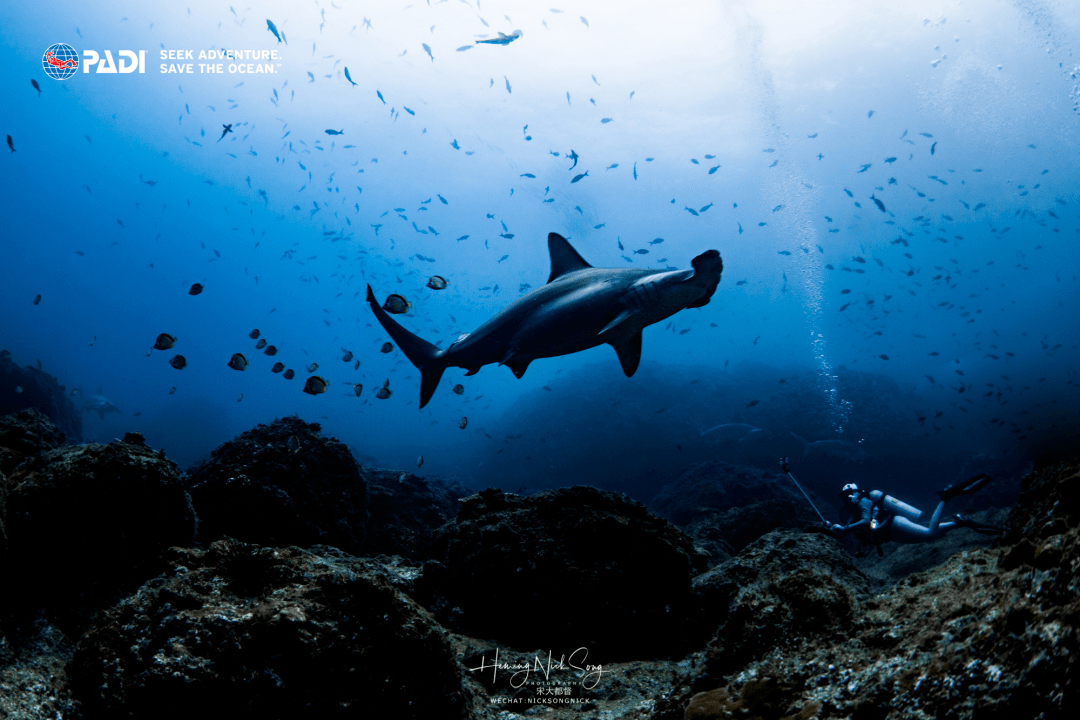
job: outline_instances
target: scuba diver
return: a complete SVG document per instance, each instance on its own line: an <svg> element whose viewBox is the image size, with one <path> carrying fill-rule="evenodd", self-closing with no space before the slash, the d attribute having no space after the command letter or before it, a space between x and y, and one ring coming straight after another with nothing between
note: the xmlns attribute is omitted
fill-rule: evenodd
<svg viewBox="0 0 1080 720"><path fill-rule="evenodd" d="M1001 528L978 523L960 514L945 522L941 521L945 505L950 500L958 496L973 493L990 483L991 477L984 473L958 485L950 485L936 494L941 498L933 513L928 527L915 522L922 516L922 511L885 494L881 490L863 491L854 483L848 483L840 490L840 498L845 504L840 516L849 518L845 525L831 524L831 531L838 534L854 533L862 545L874 545L882 555L880 545L884 542L919 543L934 540L955 528L966 527L983 534L998 534Z"/></svg>

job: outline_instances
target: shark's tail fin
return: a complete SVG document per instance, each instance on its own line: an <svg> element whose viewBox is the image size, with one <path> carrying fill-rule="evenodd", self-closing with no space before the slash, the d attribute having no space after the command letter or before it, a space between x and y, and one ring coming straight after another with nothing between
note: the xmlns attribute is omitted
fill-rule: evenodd
<svg viewBox="0 0 1080 720"><path fill-rule="evenodd" d="M432 396L446 367L443 357L443 351L404 328L388 315L378 303L369 283L367 287L367 300L375 316L410 361L421 373L420 409L424 407Z"/></svg>
<svg viewBox="0 0 1080 720"><path fill-rule="evenodd" d="M801 443L802 443L804 451L803 457L805 458L808 453L810 444L808 441L794 433L789 431L789 433Z"/></svg>

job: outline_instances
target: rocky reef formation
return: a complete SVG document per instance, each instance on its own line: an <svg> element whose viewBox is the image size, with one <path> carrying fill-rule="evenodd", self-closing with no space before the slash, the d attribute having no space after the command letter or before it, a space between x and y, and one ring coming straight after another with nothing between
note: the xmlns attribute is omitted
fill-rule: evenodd
<svg viewBox="0 0 1080 720"><path fill-rule="evenodd" d="M6 528L9 548L1 570L5 591L0 598L0 606L5 616L5 632L17 636L22 619L41 609L66 632L77 637L92 612L155 574L150 568L161 552L173 545L189 545L194 534L194 514L175 467L163 454L149 449L137 434L130 434L123 440L104 445L64 446L25 458L6 477ZM41 416L25 414L24 433L13 432L9 417L4 438L15 438L16 451L40 430ZM56 438L46 431L40 436Z"/></svg>
<svg viewBox="0 0 1080 720"><path fill-rule="evenodd" d="M1047 466L1030 475L995 547L969 547L898 580L869 577L844 545L829 535L750 521L736 510L740 501L783 502L782 487L764 491L751 471L724 469L721 490L709 495L718 466L690 468L687 485L668 494L664 512L684 521L711 517L727 558L712 565L688 535L622 494L575 486L522 497L490 488L459 501L464 488L393 471L356 469L336 442L295 417L258 427L220 449L187 480L135 433L108 445L65 446L43 415L26 413L0 422L0 526L9 534L0 598L0 716L31 719L187 718L211 706L233 717L350 717L375 711L396 716L503 720L516 715L617 720L876 718L1071 718L1077 714L1076 659L1080 654L1080 463ZM308 544L304 547L194 536L195 517L183 487L209 485L194 514L222 515L213 493L242 476L260 504L231 506L238 514L268 507ZM358 499L342 494L345 482L358 483L370 514L356 530ZM328 536L359 544L352 550L311 542ZM275 484L282 477L306 480L316 492ZM929 556L934 544L910 547Z"/></svg>
<svg viewBox="0 0 1080 720"><path fill-rule="evenodd" d="M935 568L911 575L881 595L846 604L850 612L838 622L823 622L809 632L790 622L804 601L789 597L786 608L763 608L756 624L768 626L768 635L783 637L783 642L760 647L750 663L731 662L726 653L738 650L743 641L721 629L710 646L702 673L658 705L656 717L674 720L690 716L685 708L695 705L697 718L721 718L745 694L753 695L768 687L771 711L759 713L762 718L793 717L810 707L817 717L894 719L924 717L975 718L1037 717L1049 719L1074 717L1078 710L1076 657L1080 644L1080 586L1076 579L1080 564L1080 464L1075 462L1046 468L1025 478L1021 500L1009 516L1008 529L999 547L962 551ZM714 705L703 695L692 701L695 691L713 692Z"/></svg>
<svg viewBox="0 0 1080 720"><path fill-rule="evenodd" d="M78 441L82 436L82 419L80 411L67 395L65 387L53 376L43 370L39 361L37 366L20 367L13 360L10 352L4 349L0 354L0 416L13 415L25 409L34 408L46 415L70 441Z"/></svg>
<svg viewBox="0 0 1080 720"><path fill-rule="evenodd" d="M261 545L278 546L327 544L357 554L364 540L364 527L367 516L367 489L361 470L347 447L336 439L320 436L320 425L306 423L296 417L287 417L252 429L215 449L207 460L191 471L188 482L193 503L200 519L199 540L208 543L226 536Z"/></svg>
<svg viewBox="0 0 1080 720"><path fill-rule="evenodd" d="M682 532L624 495L578 486L523 497L489 489L465 499L457 520L441 529L434 542L434 562L426 564L421 591L441 622L464 633L497 640L521 651L544 647L568 653L581 646L592 647L608 661L662 657L692 649L703 612L690 584L692 577L705 568L704 558Z"/></svg>
<svg viewBox="0 0 1080 720"><path fill-rule="evenodd" d="M380 708L399 718L465 718L467 699L460 672L444 632L422 608L396 590L372 562L333 552L327 556L295 548L273 549L221 539L203 550L173 548L163 556L164 572L104 614L78 642L70 670L72 686L88 717L192 718L213 707L215 716L235 718L354 718Z"/></svg>
<svg viewBox="0 0 1080 720"><path fill-rule="evenodd" d="M460 500L473 493L461 484L424 479L408 472L369 468L363 470L367 485L369 509L366 536L360 552L365 556L396 555L416 561L429 560L436 529L455 519L460 508Z"/></svg>
<svg viewBox="0 0 1080 720"><path fill-rule="evenodd" d="M766 533L779 528L800 528L819 523L820 519L788 478L753 467L715 461L698 463L686 469L676 481L666 486L649 505L652 511L681 527L692 537L697 545L709 553L711 566L729 558ZM824 506L820 498L815 498L815 503Z"/></svg>

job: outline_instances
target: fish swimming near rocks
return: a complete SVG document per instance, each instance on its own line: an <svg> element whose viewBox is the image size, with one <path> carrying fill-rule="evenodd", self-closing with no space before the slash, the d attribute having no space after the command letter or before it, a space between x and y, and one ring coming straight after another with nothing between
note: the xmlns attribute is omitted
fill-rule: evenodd
<svg viewBox="0 0 1080 720"><path fill-rule="evenodd" d="M694 258L690 270L660 271L640 269L594 268L560 235L550 232L547 239L552 268L547 284L517 299L473 332L463 335L443 350L413 334L391 318L379 304L369 284L366 298L376 318L421 374L420 409L429 402L446 367L461 367L473 376L484 365L495 363L508 366L518 379L523 376L532 360L571 354L607 343L615 349L625 375L632 376L639 367L643 327L663 320L684 309L706 306L717 288L723 268L720 252L712 248Z"/></svg>
<svg viewBox="0 0 1080 720"><path fill-rule="evenodd" d="M813 454L829 458L841 459L845 462L862 462L872 456L856 443L842 440L822 440L810 442L792 432L791 435L803 444L803 457Z"/></svg>
<svg viewBox="0 0 1080 720"><path fill-rule="evenodd" d="M106 414L116 412L114 413L123 414L120 409L103 395L102 386L99 386L98 394L94 395L86 396L83 402L82 412L97 412L101 420L104 420Z"/></svg>

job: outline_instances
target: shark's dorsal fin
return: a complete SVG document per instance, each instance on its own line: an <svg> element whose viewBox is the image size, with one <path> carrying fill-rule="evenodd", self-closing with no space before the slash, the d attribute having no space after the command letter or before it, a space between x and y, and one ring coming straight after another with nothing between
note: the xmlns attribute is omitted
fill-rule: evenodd
<svg viewBox="0 0 1080 720"><path fill-rule="evenodd" d="M591 267L569 243L566 239L556 233L549 233L548 241L551 264L551 272L547 282L550 283L562 275Z"/></svg>
<svg viewBox="0 0 1080 720"><path fill-rule="evenodd" d="M639 366L642 344L642 333L639 331L628 338L624 338L614 342L609 343L615 350L619 358L623 371L627 377L633 376Z"/></svg>

